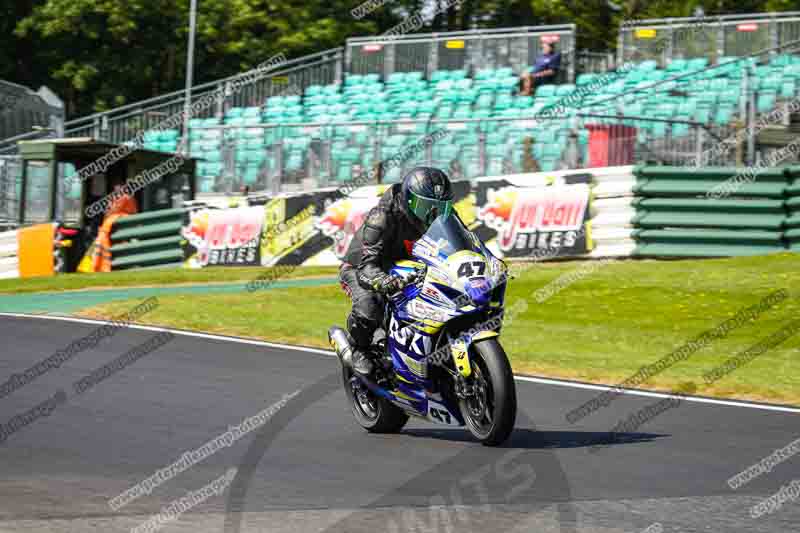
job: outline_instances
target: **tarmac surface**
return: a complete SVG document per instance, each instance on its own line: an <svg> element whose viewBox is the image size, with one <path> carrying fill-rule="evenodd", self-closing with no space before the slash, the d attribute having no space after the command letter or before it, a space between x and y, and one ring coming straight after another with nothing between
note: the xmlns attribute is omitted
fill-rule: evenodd
<svg viewBox="0 0 800 533"><path fill-rule="evenodd" d="M727 480L800 437L800 416L790 410L682 401L627 432L611 435L610 429L642 409L660 402L659 398L626 394L571 425L564 415L599 394L598 390L517 379L518 409L517 428L504 448L486 448L473 441L467 431L412 420L399 435L370 435L357 426L346 403L337 359L321 351L177 332L160 345L151 343L159 329L123 328L27 382L4 388L8 380L97 329L98 324L41 318L0 316L0 532L95 532L156 531L144 525L158 513L166 520L170 503L204 487L236 468L228 483L172 520L157 524L163 532L506 532L787 532L800 530L800 500L788 500L769 513L753 519L750 509L800 477L800 453L734 491ZM260 412L261 422L181 472L169 471L157 487L114 511L108 501ZM95 372L128 352L136 355L104 374ZM74 385L92 373L98 378L80 393ZM156 346L150 353L132 348Z"/></svg>

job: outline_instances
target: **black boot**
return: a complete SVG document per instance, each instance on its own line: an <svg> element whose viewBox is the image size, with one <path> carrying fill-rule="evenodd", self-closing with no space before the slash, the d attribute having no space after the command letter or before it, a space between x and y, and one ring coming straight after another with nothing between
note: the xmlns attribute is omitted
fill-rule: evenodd
<svg viewBox="0 0 800 533"><path fill-rule="evenodd" d="M372 360L367 355L371 355L369 351L358 347L354 347L351 358L351 366L354 371L355 372L365 377L369 377L374 370L375 366Z"/></svg>
<svg viewBox="0 0 800 533"><path fill-rule="evenodd" d="M359 316L351 312L348 318L348 335L352 349L352 354L350 358L350 367L358 374L367 377L374 371L375 365L372 359L373 355L371 342L375 333L376 325L372 321Z"/></svg>

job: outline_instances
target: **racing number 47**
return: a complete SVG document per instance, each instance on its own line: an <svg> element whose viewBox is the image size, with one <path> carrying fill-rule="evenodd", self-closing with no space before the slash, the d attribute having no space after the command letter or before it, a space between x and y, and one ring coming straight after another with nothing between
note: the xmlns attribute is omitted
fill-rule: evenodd
<svg viewBox="0 0 800 533"><path fill-rule="evenodd" d="M466 277L481 276L484 274L486 267L486 263L481 261L475 261L473 262L466 262L461 264L457 272L459 277Z"/></svg>

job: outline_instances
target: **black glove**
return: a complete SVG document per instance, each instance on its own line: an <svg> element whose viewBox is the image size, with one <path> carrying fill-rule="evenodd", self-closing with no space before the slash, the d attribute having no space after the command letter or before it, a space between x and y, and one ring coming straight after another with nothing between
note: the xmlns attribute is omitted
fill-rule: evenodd
<svg viewBox="0 0 800 533"><path fill-rule="evenodd" d="M385 295L396 293L404 288L408 283L404 278L389 274L387 274L374 280L372 286L375 291Z"/></svg>

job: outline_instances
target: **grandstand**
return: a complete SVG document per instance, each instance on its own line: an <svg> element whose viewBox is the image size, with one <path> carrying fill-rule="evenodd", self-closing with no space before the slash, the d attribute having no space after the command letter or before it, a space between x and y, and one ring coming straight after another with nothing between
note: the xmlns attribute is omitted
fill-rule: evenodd
<svg viewBox="0 0 800 533"><path fill-rule="evenodd" d="M675 150L681 140L687 140L683 164L696 157L697 123L706 125L719 137L726 134L741 116L748 99L754 97L756 113L767 113L797 96L800 79L800 57L783 53L760 65L755 58L722 58L717 66L710 66L706 58L676 59L660 70L652 59L610 74L580 74L575 83L541 86L532 97L514 95L518 78L509 67L477 71L470 77L465 69L434 71L427 80L421 71L393 73L384 81L376 74L346 76L344 84L310 85L301 95L268 97L261 106L229 108L221 118L193 119L190 125L190 154L205 161L199 165L201 191L211 192L218 177L223 176L225 145L233 146L235 173L250 187L267 184L264 178L282 175L282 183L292 183L292 175L314 176L320 185L352 180L355 172L373 167L377 162L391 157L426 134L445 127L450 133L446 141L435 144L428 153L418 153L407 165L429 160L463 178L523 171L526 139L533 138L532 153L542 171L570 167L570 132L575 132L578 165L588 162L589 124L636 126L636 159L658 159L659 147ZM152 135L148 148L172 151L176 147L178 132L173 130ZM383 179L388 183L399 179L403 168L394 166ZM550 116L545 112L569 103L563 112Z"/></svg>
<svg viewBox="0 0 800 533"><path fill-rule="evenodd" d="M518 76L535 59L540 41L554 38L554 27L492 30L484 38L462 32L432 36L404 36L386 44L373 45L369 39L349 39L346 47L291 61L285 68L239 95L221 97L216 108L206 110L189 121L188 144L190 155L198 158L199 192L227 192L246 185L251 189L276 192L340 184L378 168L378 164L410 148L425 135L443 129L448 135L427 149L410 152L406 161L381 173L382 182L396 182L408 166L425 162L446 168L457 179L522 172L645 162L692 166L717 143L759 116L784 107L799 94L800 58L792 53L798 43L782 39L780 47L744 56L675 57L676 43L666 48L673 55L622 64L605 72L583 72L573 79L575 52L563 46L574 44L574 27L557 28L567 65L558 84L539 87L534 96L518 96ZM153 130L159 119L183 107L182 95L177 92L164 98L120 108L118 120L111 113L91 117L67 131L67 136L108 136L113 143L128 140L145 125L144 148L168 152L179 150L181 135L179 129ZM702 164L742 164L733 153L722 153ZM218 90L230 79L200 87ZM417 70L395 71L413 65Z"/></svg>
<svg viewBox="0 0 800 533"><path fill-rule="evenodd" d="M27 87L6 81L0 80L0 139L6 139L29 134L33 128L51 128L56 133L63 133L64 111L63 103L48 87L42 87L36 92Z"/></svg>

